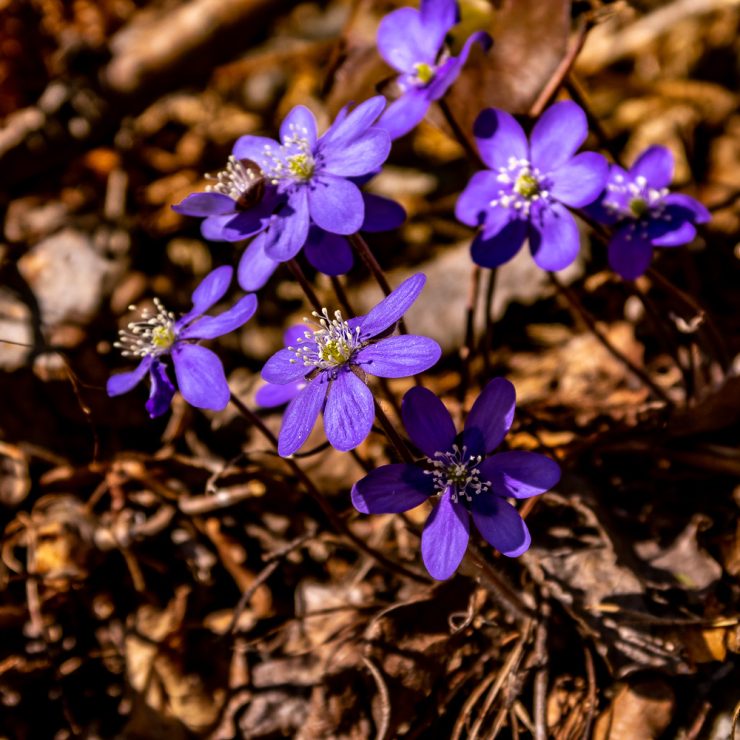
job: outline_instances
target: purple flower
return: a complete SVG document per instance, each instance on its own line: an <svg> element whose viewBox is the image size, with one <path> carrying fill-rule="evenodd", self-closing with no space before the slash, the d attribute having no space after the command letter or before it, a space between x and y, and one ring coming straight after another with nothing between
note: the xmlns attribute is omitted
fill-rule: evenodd
<svg viewBox="0 0 740 740"><path fill-rule="evenodd" d="M478 116L474 130L481 158L490 169L475 174L457 201L456 218L469 225L482 227L471 245L472 260L484 267L496 267L512 259L527 238L535 263L544 270L561 270L573 262L579 250L579 232L575 220L566 207L580 208L594 201L603 189L608 173L607 161L597 153L587 152L574 155L588 134L586 116L580 107L568 100L551 106L534 126L529 143L522 128L511 115L501 110L487 109Z"/></svg>
<svg viewBox="0 0 740 740"><path fill-rule="evenodd" d="M652 258L653 247L673 247L689 243L696 234L695 224L710 221L710 212L694 198L681 194L670 194L668 190L674 167L673 156L667 148L660 146L647 148L628 171L616 165L611 166L606 187L599 201L586 209L595 219L616 228L608 246L608 259L613 270L628 280L636 279L647 270Z"/></svg>
<svg viewBox="0 0 740 740"><path fill-rule="evenodd" d="M399 72L395 85L402 95L391 104L381 118L379 124L395 139L409 132L423 119L431 103L442 97L458 76L467 59L473 43L478 42L487 50L491 44L491 38L484 32L476 32L467 39L459 56L451 56L445 46L445 38L449 30L460 21L457 0L422 0L420 10L408 6L392 12L382 19L378 30L377 41L379 53L387 63Z"/></svg>
<svg viewBox="0 0 740 740"><path fill-rule="evenodd" d="M278 453L284 456L291 455L301 447L309 435L321 410L328 441L339 451L348 451L358 446L369 434L375 416L373 394L365 383L368 375L389 378L404 377L424 371L436 363L442 353L439 346L433 339L410 335L388 336L389 332L417 298L427 278L421 273L408 279L364 316L345 320L338 310L331 317L325 308L321 314L313 312L319 324L315 330L307 332L292 345L274 354L262 369L262 377L270 383L284 386L304 379L306 386L292 399L285 412L279 436Z"/></svg>
<svg viewBox="0 0 740 740"><path fill-rule="evenodd" d="M352 250L345 236L328 232L311 223L306 242L303 247L306 258L313 267L324 274L335 276L349 272L354 263ZM247 248L239 263L238 272L238 282L245 291L256 291L263 287L282 261L274 259L267 254L266 247L272 238L270 232L263 232L257 236ZM406 215L404 209L394 201L377 195L361 192L364 203L364 218L359 231L378 232L397 228L404 222Z"/></svg>
<svg viewBox="0 0 740 740"><path fill-rule="evenodd" d="M265 408L270 408L283 405L293 400L306 386L308 381L303 377L297 380L281 385L267 382L259 388L255 396L255 400L258 405ZM305 325L299 324L291 327L286 330L283 338L286 348L302 343L306 332Z"/></svg>
<svg viewBox="0 0 740 740"><path fill-rule="evenodd" d="M117 396L132 390L148 373L150 380L150 395L145 407L152 418L162 415L169 408L175 389L169 378L164 358L170 355L178 387L186 401L196 407L221 411L229 403L230 393L221 361L212 351L195 343L199 340L216 338L232 331L246 323L256 311L257 300L255 295L244 296L231 308L217 316L204 316L205 312L224 296L232 280L233 268L224 265L208 274L192 294L192 309L178 320L172 312L167 311L158 299L154 300L156 314L144 309L139 321L129 323L127 328L119 332L120 338L114 345L122 350L123 356L142 358L134 371L114 375L107 381L108 396Z"/></svg>
<svg viewBox="0 0 740 740"><path fill-rule="evenodd" d="M439 581L448 578L456 571L466 551L469 538L470 516L481 534L491 545L508 557L518 557L530 547L530 536L525 523L507 498L526 498L546 492L560 480L559 465L543 455L524 451L510 451L487 456L501 443L512 423L515 409L515 391L511 382L497 377L488 383L475 402L468 416L462 433L458 435L451 417L444 405L431 391L420 387L413 388L405 394L402 404L402 420L409 436L425 457L419 464L391 464L376 469L355 484L351 493L354 506L362 513L400 513L416 507L432 496L440 499L426 521L421 540L422 559L431 576Z"/></svg>

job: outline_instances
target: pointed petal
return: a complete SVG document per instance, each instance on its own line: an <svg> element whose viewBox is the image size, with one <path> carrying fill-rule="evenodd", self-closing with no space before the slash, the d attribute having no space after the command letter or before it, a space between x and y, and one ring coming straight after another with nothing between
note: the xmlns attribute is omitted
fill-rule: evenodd
<svg viewBox="0 0 740 740"><path fill-rule="evenodd" d="M515 508L504 499L494 495L482 493L473 498L472 509L472 517L477 528L486 541L507 557L518 557L530 548L531 539L527 526Z"/></svg>
<svg viewBox="0 0 740 740"><path fill-rule="evenodd" d="M527 138L520 124L507 112L496 109L485 109L480 114L475 122L473 131L482 160L489 167L494 170L508 166L510 157L528 160L529 155Z"/></svg>
<svg viewBox="0 0 740 740"><path fill-rule="evenodd" d="M509 210L501 207L492 210L489 203L495 198L499 191L501 186L498 180L497 173L489 170L483 170L474 174L457 200L455 211L456 219L470 226L479 226L486 220L489 210L501 211L505 220L501 224L502 229L505 222L509 220Z"/></svg>
<svg viewBox="0 0 740 740"><path fill-rule="evenodd" d="M456 436L456 431L454 423L447 409L440 399L431 391L423 387L417 386L407 391L402 400L401 413L403 424L412 442L428 457L433 459L436 452L450 450Z"/></svg>
<svg viewBox="0 0 740 740"><path fill-rule="evenodd" d="M399 335L385 338L360 350L355 356L355 362L367 373L378 377L391 378L405 377L426 371L438 361L441 355L441 348L436 341L428 337L409 335Z"/></svg>
<svg viewBox="0 0 740 740"><path fill-rule="evenodd" d="M569 206L578 208L583 207L593 202L604 189L608 175L609 169L607 161L602 155L592 152L582 152L552 172L551 176L553 183L549 190L553 197Z"/></svg>
<svg viewBox="0 0 740 740"><path fill-rule="evenodd" d="M293 454L304 444L314 426L325 399L329 383L327 377L323 374L318 376L308 383L289 404L284 415L278 439L278 453L285 457Z"/></svg>
<svg viewBox="0 0 740 740"><path fill-rule="evenodd" d="M259 388L255 395L255 401L257 405L266 408L270 408L283 405L291 401L295 398L302 389L306 387L307 381L301 380L283 385L279 385L268 383Z"/></svg>
<svg viewBox="0 0 740 740"><path fill-rule="evenodd" d="M474 262L483 267L494 268L512 259L521 247L526 237L529 226L527 221L516 218L507 222L506 221L502 229L487 239L484 232L477 234L471 246L471 256ZM495 220L491 223L495 225L506 209L497 208L489 210L489 214L493 213ZM490 224L486 223L485 232L489 229Z"/></svg>
<svg viewBox="0 0 740 740"><path fill-rule="evenodd" d="M372 127L367 132L341 147L329 147L325 150L322 171L332 175L347 177L355 177L364 175L375 171L384 163L390 152L391 140L387 131L379 127Z"/></svg>
<svg viewBox="0 0 740 740"><path fill-rule="evenodd" d="M272 258L268 257L265 251L265 245L267 240L266 233L264 232L254 239L242 255L238 266L237 277L240 287L246 291L257 291L265 285L280 263Z"/></svg>
<svg viewBox="0 0 740 740"><path fill-rule="evenodd" d="M331 386L324 411L324 425L327 438L334 448L344 452L355 448L367 437L371 430L375 416L373 396L368 386L350 370L346 368L339 372Z"/></svg>
<svg viewBox="0 0 740 740"><path fill-rule="evenodd" d="M332 234L312 225L304 250L305 257L312 266L324 274L332 276L342 275L350 271L354 262L353 254L346 237L336 234Z"/></svg>
<svg viewBox="0 0 740 740"><path fill-rule="evenodd" d="M311 217L318 226L332 233L341 234L352 234L358 231L364 219L364 202L359 188L352 182L344 178L327 174L323 174L313 180L312 186L308 192L308 203Z"/></svg>
<svg viewBox="0 0 740 740"><path fill-rule="evenodd" d="M558 203L553 203L537 208L532 208L529 238L530 247L535 263L544 270L555 271L563 269L572 263L577 257L580 247L580 237L578 227L574 218L566 208Z"/></svg>
<svg viewBox="0 0 740 740"><path fill-rule="evenodd" d="M483 461L479 466L481 480L490 482L493 493L499 496L521 499L541 494L557 485L561 476L560 466L553 460L543 455L527 451L509 451L496 454Z"/></svg>
<svg viewBox="0 0 740 740"><path fill-rule="evenodd" d="M696 235L696 227L691 223L687 221L672 230L651 239L652 246L662 247L672 247L685 245L693 240Z"/></svg>
<svg viewBox="0 0 740 740"><path fill-rule="evenodd" d="M387 131L393 141L408 133L422 121L432 101L424 88L413 88L404 93L396 100L390 104L378 122L378 126Z"/></svg>
<svg viewBox="0 0 740 740"><path fill-rule="evenodd" d="M421 22L424 34L425 48L439 50L442 46L449 30L460 21L457 0L422 0L420 11Z"/></svg>
<svg viewBox="0 0 740 740"><path fill-rule="evenodd" d="M644 177L647 183L651 188L660 189L670 186L674 169L674 160L672 152L664 146L651 146L643 152L630 169L629 173L631 180L640 177Z"/></svg>
<svg viewBox="0 0 740 740"><path fill-rule="evenodd" d="M350 111L346 108L339 113L332 125L319 140L317 152L325 153L329 147L341 147L350 143L356 138L365 133L377 120L386 105L386 99L381 94L363 102Z"/></svg>
<svg viewBox="0 0 740 740"><path fill-rule="evenodd" d="M369 339L385 331L399 320L418 297L426 281L425 274L417 273L407 279L367 313L360 325L362 330L362 339Z"/></svg>
<svg viewBox="0 0 740 740"><path fill-rule="evenodd" d="M430 100L436 101L444 95L460 74L467 60L473 45L478 42L486 51L492 45L491 37L486 33L481 31L473 34L467 39L459 55L455 57L451 57L438 68L434 78L427 87Z"/></svg>
<svg viewBox="0 0 740 740"><path fill-rule="evenodd" d="M237 329L247 322L253 315L257 307L257 298L253 293L243 297L231 308L217 316L206 316L197 320L180 333L180 339L210 339L221 336Z"/></svg>
<svg viewBox="0 0 740 740"><path fill-rule="evenodd" d="M351 493L352 502L357 511L367 514L401 513L409 510L425 502L434 491L432 475L425 475L423 470L416 465L402 464L383 465L373 470L353 486Z"/></svg>
<svg viewBox="0 0 740 740"><path fill-rule="evenodd" d="M146 375L150 368L154 359L151 355L143 358L139 364L133 371L115 374L108 379L106 387L107 393L111 398L128 392L134 388Z"/></svg>
<svg viewBox="0 0 740 740"><path fill-rule="evenodd" d="M679 193L673 193L666 196L664 201L667 205L680 208L690 212L694 215L693 219L694 223L705 223L711 220L711 214L705 206L697 200L687 195Z"/></svg>
<svg viewBox="0 0 740 740"><path fill-rule="evenodd" d="M280 385L284 385L303 378L311 369L304 366L301 360L298 359L294 351L287 349L283 349L278 351L268 359L261 372L262 378L268 382Z"/></svg>
<svg viewBox="0 0 740 740"><path fill-rule="evenodd" d="M172 398L175 392L175 388L169 378L166 367L162 362L154 362L151 368L150 375L150 394L145 406L151 418L155 418L164 414L169 410Z"/></svg>
<svg viewBox="0 0 740 740"><path fill-rule="evenodd" d="M218 302L226 293L231 283L233 276L233 268L226 266L221 266L212 271L205 277L194 291L192 295L192 308L186 316L193 317L201 315Z"/></svg>
<svg viewBox="0 0 740 740"><path fill-rule="evenodd" d="M198 217L205 217L215 215L236 214L236 207L233 199L223 194L212 192L201 192L192 194L188 196L181 202L172 206L173 210L183 215Z"/></svg>
<svg viewBox="0 0 740 740"><path fill-rule="evenodd" d="M545 111L533 128L531 136L531 163L543 173L549 173L569 161L586 139L588 132L588 124L585 112L573 101L562 101L551 106Z"/></svg>
<svg viewBox="0 0 740 740"><path fill-rule="evenodd" d="M424 563L430 575L437 580L445 580L454 574L465 554L469 539L469 514L461 504L452 502L449 489L443 495L427 520L421 538L421 550Z"/></svg>
<svg viewBox="0 0 740 740"><path fill-rule="evenodd" d="M516 397L514 386L507 380L499 377L488 382L474 403L466 420L463 435L463 444L467 445L470 456L488 454L501 443L509 430L513 421L515 411Z"/></svg>
<svg viewBox="0 0 740 740"><path fill-rule="evenodd" d="M216 410L223 410L230 400L230 391L226 380L222 363L215 353L204 347L195 344L177 343L172 352L173 362L179 390L187 402L195 407Z"/></svg>
<svg viewBox="0 0 740 740"><path fill-rule="evenodd" d="M406 213L403 207L394 200L373 194L363 192L362 196L365 204L365 214L363 223L360 230L371 233L392 230L401 226L406 219Z"/></svg>
<svg viewBox="0 0 740 740"><path fill-rule="evenodd" d="M272 259L282 262L292 259L304 245L307 239L310 221L308 202L308 187L299 187L290 193L286 204L271 222L265 236L265 254Z"/></svg>
<svg viewBox="0 0 740 740"><path fill-rule="evenodd" d="M377 34L377 48L382 58L399 72L405 72L414 73L414 64L421 63L434 64L440 45L434 45L432 39L422 24L421 14L415 8L405 7L388 14L380 22Z"/></svg>
<svg viewBox="0 0 740 740"><path fill-rule="evenodd" d="M642 275L648 268L652 259L653 247L649 240L638 237L638 232L629 225L618 230L612 237L608 246L608 260L611 268L626 280L633 280Z"/></svg>
<svg viewBox="0 0 740 740"><path fill-rule="evenodd" d="M317 126L315 116L306 106L298 105L293 108L285 117L280 128L280 140L284 145L288 143L296 137L306 139L312 150L317 140Z"/></svg>

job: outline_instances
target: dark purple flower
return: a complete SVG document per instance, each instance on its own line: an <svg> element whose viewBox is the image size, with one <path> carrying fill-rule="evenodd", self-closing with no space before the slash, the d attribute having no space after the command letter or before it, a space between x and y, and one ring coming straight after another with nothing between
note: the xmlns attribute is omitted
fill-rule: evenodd
<svg viewBox="0 0 740 740"><path fill-rule="evenodd" d="M303 250L307 260L318 271L328 275L336 276L349 272L354 263L352 250L345 236L328 232L311 223ZM282 261L269 257L266 248L272 237L269 232L263 232L256 237L247 248L240 261L238 268L238 282L245 291L256 291L263 287ZM404 209L394 201L377 195L361 192L364 203L364 219L359 231L376 232L391 230L400 227L406 216Z"/></svg>
<svg viewBox="0 0 740 740"><path fill-rule="evenodd" d="M676 247L690 242L696 235L695 224L708 222L711 216L708 210L696 200L684 194L670 194L668 188L672 178L674 166L672 153L666 147L654 146L644 151L628 172L617 165L611 166L606 187L599 201L586 209L596 219L616 229L608 244L608 259L613 270L628 280L636 279L647 270L652 258L653 247Z"/></svg>
<svg viewBox="0 0 740 740"><path fill-rule="evenodd" d="M409 278L365 315L345 321L338 310L331 317L325 308L322 314L314 313L318 323L316 330L308 330L294 344L274 354L262 369L262 377L271 384L286 385L305 379L307 385L295 396L286 409L279 435L279 455L290 456L304 444L322 410L327 438L337 450L346 451L356 448L369 434L375 416L373 396L365 381L368 375L389 378L404 377L424 371L436 363L442 353L439 345L430 338L410 335L386 336L417 298L425 282L423 273Z"/></svg>
<svg viewBox="0 0 740 740"><path fill-rule="evenodd" d="M113 345L122 350L123 356L141 358L139 365L133 371L112 376L107 383L108 396L117 396L132 390L148 373L150 378L150 395L145 407L152 418L159 416L168 410L175 388L169 379L164 357L171 356L178 387L186 401L196 407L221 411L229 403L230 393L221 361L211 350L199 345L197 341L219 337L236 329L248 321L257 309L257 299L253 294L244 296L231 308L217 316L203 316L206 312L224 296L232 280L233 268L224 265L208 274L192 294L192 309L178 320L173 313L166 310L158 299L154 300L156 314L144 309L139 321L129 323L127 328L119 332L120 340Z"/></svg>
<svg viewBox="0 0 740 740"><path fill-rule="evenodd" d="M522 128L511 115L501 110L487 109L478 116L474 130L481 158L490 169L475 173L458 200L456 208L457 219L469 225L482 227L471 245L472 260L484 267L496 267L512 259L527 238L536 265L547 270L560 270L571 264L579 252L579 234L577 224L567 207L580 208L594 201L603 189L608 173L607 161L600 154L589 152L574 154L588 135L587 119L582 109L573 102L565 101L551 106L534 126L529 143Z"/></svg>
<svg viewBox="0 0 740 740"><path fill-rule="evenodd" d="M556 485L560 478L560 468L556 462L540 454L524 451L511 451L489 455L503 440L512 423L515 409L515 391L511 382L497 377L489 382L474 403L461 434L457 434L452 418L437 396L425 388L415 387L405 394L402 404L402 420L409 436L425 457L419 464L393 464L377 468L355 484L351 493L354 506L362 513L400 513L416 507L432 496L440 499L426 521L421 540L422 559L431 576L439 581L448 578L456 571L466 551L469 538L470 516L485 540L509 558L519 556L529 548L530 536L525 523L507 498L526 498L543 493Z"/></svg>
<svg viewBox="0 0 740 740"><path fill-rule="evenodd" d="M405 7L392 12L383 18L378 29L377 44L379 52L383 59L399 73L395 84L401 96L388 107L378 124L387 130L394 140L412 130L424 117L431 103L441 98L456 79L466 62L473 43L478 42L487 50L491 44L491 38L484 32L474 33L467 39L459 56L451 56L445 46L445 38L450 29L460 21L457 0L422 0L420 9Z"/></svg>

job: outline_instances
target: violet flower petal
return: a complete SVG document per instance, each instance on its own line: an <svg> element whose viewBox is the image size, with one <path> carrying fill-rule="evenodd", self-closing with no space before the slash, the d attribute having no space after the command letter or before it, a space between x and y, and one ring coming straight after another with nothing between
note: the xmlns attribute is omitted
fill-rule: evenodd
<svg viewBox="0 0 740 740"><path fill-rule="evenodd" d="M696 227L691 223L686 221L676 228L651 239L652 246L665 247L673 247L685 245L693 240L696 235Z"/></svg>
<svg viewBox="0 0 740 740"><path fill-rule="evenodd" d="M140 362L136 368L132 371L115 374L108 379L106 386L107 394L112 397L124 394L131 390L145 377L149 370L154 359L152 356L146 356Z"/></svg>
<svg viewBox="0 0 740 740"><path fill-rule="evenodd" d="M279 385L267 383L258 389L255 395L255 401L258 406L265 408L270 408L283 405L291 401L295 398L302 389L306 387L307 381L301 380L283 385Z"/></svg>
<svg viewBox="0 0 740 740"><path fill-rule="evenodd" d="M469 513L462 504L452 502L449 489L447 489L427 520L421 536L421 551L423 561L430 575L437 580L445 580L455 573L465 554L469 539Z"/></svg>
<svg viewBox="0 0 740 740"><path fill-rule="evenodd" d="M257 298L253 293L241 298L234 306L217 316L205 316L197 320L192 324L184 329L180 334L180 339L210 339L221 336L237 329L247 322L253 315L257 307Z"/></svg>
<svg viewBox="0 0 740 740"><path fill-rule="evenodd" d="M308 189L300 186L289 194L287 203L270 225L268 229L265 244L265 253L270 258L282 262L292 259L304 245L307 238L310 222L308 200Z"/></svg>
<svg viewBox="0 0 740 740"><path fill-rule="evenodd" d="M265 251L266 233L262 233L252 241L244 252L238 265L237 278L240 287L246 291L256 291L264 286L277 268L280 262L267 256Z"/></svg>
<svg viewBox="0 0 740 740"><path fill-rule="evenodd" d="M169 378L166 367L163 363L157 361L153 363L150 372L150 394L145 407L151 418L156 418L164 414L170 408L175 389Z"/></svg>
<svg viewBox="0 0 740 740"><path fill-rule="evenodd" d="M350 143L357 137L363 134L368 128L374 124L385 107L387 101L383 96L379 95L364 101L347 113L346 108L338 114L333 123L318 141L317 152L326 153L327 148L340 148ZM373 170L368 168L367 173Z"/></svg>
<svg viewBox="0 0 740 740"><path fill-rule="evenodd" d="M425 48L437 50L441 49L449 30L460 21L460 15L457 0L422 0L420 10L420 16L423 29Z"/></svg>
<svg viewBox="0 0 740 740"><path fill-rule="evenodd" d="M648 268L652 259L653 247L649 240L638 238L630 224L617 230L610 240L608 247L608 260L611 268L626 280L633 280L642 275Z"/></svg>
<svg viewBox="0 0 740 740"><path fill-rule="evenodd" d="M395 324L405 313L418 297L426 281L425 274L417 273L406 280L369 311L360 324L362 339L366 340L376 336Z"/></svg>
<svg viewBox="0 0 740 740"><path fill-rule="evenodd" d="M508 380L499 377L489 381L475 401L465 422L462 440L463 444L467 446L470 456L488 454L502 442L511 426L515 414L516 396L514 387Z"/></svg>
<svg viewBox="0 0 740 740"><path fill-rule="evenodd" d="M302 361L298 359L294 351L287 349L281 349L270 357L262 368L261 374L262 378L268 382L280 385L284 385L303 378L309 372L309 368L305 367Z"/></svg>
<svg viewBox="0 0 740 740"><path fill-rule="evenodd" d="M179 326L193 318L203 314L220 300L226 293L232 281L234 270L229 266L221 266L211 271L201 282L194 291L192 295L192 309L178 321Z"/></svg>
<svg viewBox="0 0 740 740"><path fill-rule="evenodd" d="M433 479L417 466L402 463L381 466L373 470L352 486L351 494L352 503L357 510L366 514L385 514L405 512L425 502L434 491Z"/></svg>
<svg viewBox="0 0 740 740"><path fill-rule="evenodd" d="M674 160L672 152L664 146L651 146L642 153L630 169L629 175L632 180L643 176L651 188L660 189L668 187L672 179L674 168Z"/></svg>
<svg viewBox="0 0 740 740"><path fill-rule="evenodd" d="M705 223L711 220L711 214L707 208L701 203L695 199L687 195L680 193L672 193L665 196L664 203L669 206L676 206L691 212L694 216L693 221L696 223Z"/></svg>
<svg viewBox="0 0 740 740"><path fill-rule="evenodd" d="M521 499L541 494L558 484L561 474L560 467L555 461L543 455L527 451L508 451L493 455L479 464L480 479L490 482L493 493L499 496Z"/></svg>
<svg viewBox="0 0 740 740"><path fill-rule="evenodd" d="M232 151L233 156L240 160L250 160L259 164L264 160L265 154L265 150L268 146L273 149L277 149L279 145L274 139L260 136L246 135L241 137L236 141Z"/></svg>
<svg viewBox="0 0 740 740"><path fill-rule="evenodd" d="M350 271L354 263L353 254L346 237L336 234L332 234L316 227L311 227L304 249L304 254L308 262L319 271L326 275L335 276L345 274Z"/></svg>
<svg viewBox="0 0 740 740"><path fill-rule="evenodd" d="M329 384L326 376L320 375L306 385L289 404L284 414L278 440L278 453L282 456L290 456L304 444L315 424L316 420L324 402Z"/></svg>
<svg viewBox="0 0 740 740"><path fill-rule="evenodd" d="M297 136L306 140L311 148L313 149L317 141L317 126L315 117L311 110L301 104L293 108L284 118L280 127L280 139L284 146Z"/></svg>
<svg viewBox="0 0 740 740"><path fill-rule="evenodd" d="M501 207L491 210L490 202L499 189L500 185L497 173L490 170L480 170L473 175L459 197L455 207L455 215L458 220L470 226L478 226L484 222L489 211L494 210L501 212L501 229L510 216L510 209Z"/></svg>
<svg viewBox="0 0 740 740"><path fill-rule="evenodd" d="M194 407L215 410L223 410L227 405L230 398L230 391L225 376L223 366L217 355L210 350L202 346L194 344L178 343L173 347L172 357L179 390L187 402Z"/></svg>
<svg viewBox="0 0 740 740"><path fill-rule="evenodd" d="M531 543L531 539L527 526L515 508L504 499L498 496L483 493L475 496L472 503L472 517L477 528L486 541L507 557L518 557L528 549Z"/></svg>
<svg viewBox="0 0 740 740"><path fill-rule="evenodd" d="M368 374L385 378L399 378L414 375L425 371L434 365L439 359L441 355L441 349L438 343L432 339L424 336L400 335L385 338L358 351L355 356L355 362Z"/></svg>
<svg viewBox="0 0 740 740"><path fill-rule="evenodd" d="M377 49L382 58L399 72L414 72L414 64L425 63L431 65L435 63L439 47L423 25L421 15L418 10L408 7L403 7L386 15L379 24L377 35Z"/></svg>
<svg viewBox="0 0 740 740"><path fill-rule="evenodd" d="M235 214L236 210L235 201L226 195L220 193L210 192L200 192L189 195L181 202L172 206L173 210L183 215L198 217L205 217L215 215Z"/></svg>
<svg viewBox="0 0 740 740"><path fill-rule="evenodd" d="M531 164L545 174L550 172L566 163L584 142L588 133L588 123L584 111L573 101L562 101L549 107L539 119L532 130L531 139Z"/></svg>
<svg viewBox="0 0 740 740"><path fill-rule="evenodd" d="M230 223L236 218L235 213L213 216L206 217L201 223L200 230L204 239L208 241L225 241L229 242L238 241L246 237L240 233L229 228Z"/></svg>
<svg viewBox="0 0 740 740"><path fill-rule="evenodd" d="M347 367L339 371L331 386L324 411L324 425L327 438L335 449L345 452L357 447L370 433L375 416L373 395L368 386Z"/></svg>
<svg viewBox="0 0 740 740"><path fill-rule="evenodd" d="M457 434L454 423L446 407L436 394L424 387L413 387L404 395L401 406L401 413L403 424L411 440L421 452L429 458L434 459L435 453L439 451L446 451L451 449ZM426 476L429 480L432 476Z"/></svg>
<svg viewBox="0 0 740 740"><path fill-rule="evenodd" d="M478 43L486 50L490 48L492 41L490 36L485 32L481 31L473 34L466 40L458 56L452 57L439 67L435 76L426 89L430 100L435 101L443 96L458 77L467 61L473 44Z"/></svg>
<svg viewBox="0 0 740 740"><path fill-rule="evenodd" d="M332 233L347 235L357 232L362 224L364 217L364 202L359 188L352 182L344 178L326 174L322 174L313 180L312 186L308 193L308 201L311 217L318 226Z"/></svg>
<svg viewBox="0 0 740 740"><path fill-rule="evenodd" d="M475 237L471 245L471 256L474 262L483 267L494 268L512 259L521 247L527 235L529 226L527 221L519 219L512 219L500 231L490 238L485 238L481 232ZM505 209L496 209L496 211L502 211Z"/></svg>
<svg viewBox="0 0 740 740"><path fill-rule="evenodd" d="M359 230L371 233L388 231L400 227L406 219L406 213L403 207L394 200L373 194L362 192L365 208L364 222Z"/></svg>
<svg viewBox="0 0 740 740"><path fill-rule="evenodd" d="M391 140L387 131L380 127L374 127L341 147L327 147L324 152L324 160L322 166L322 173L345 177L361 176L378 168L384 163L390 152Z"/></svg>
<svg viewBox="0 0 740 740"><path fill-rule="evenodd" d="M488 167L494 170L508 167L510 157L527 160L529 156L529 147L526 135L518 122L507 112L496 109L485 109L480 113L475 122L473 131L481 158Z"/></svg>
<svg viewBox="0 0 740 740"><path fill-rule="evenodd" d="M609 169L607 161L602 155L592 152L584 152L577 155L551 173L552 183L550 190L551 195L559 201L571 207L580 208L592 203L604 189L608 175Z"/></svg>
<svg viewBox="0 0 740 740"><path fill-rule="evenodd" d="M378 122L378 126L387 131L393 141L408 133L423 120L431 103L429 96L424 88L412 88L390 104Z"/></svg>
<svg viewBox="0 0 740 740"><path fill-rule="evenodd" d="M538 207L533 207L531 213L529 240L530 247L535 263L544 270L555 271L563 269L572 263L577 257L580 247L580 239L578 227L573 216L563 205L556 202Z"/></svg>

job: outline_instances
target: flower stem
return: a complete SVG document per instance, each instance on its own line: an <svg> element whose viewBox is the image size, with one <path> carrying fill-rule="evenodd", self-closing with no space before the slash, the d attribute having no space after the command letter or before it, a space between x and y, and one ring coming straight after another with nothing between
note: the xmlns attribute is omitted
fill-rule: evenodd
<svg viewBox="0 0 740 740"><path fill-rule="evenodd" d="M491 360L490 356L493 339L493 305L495 292L497 273L497 267L489 270L487 277L486 294L485 329L483 351L483 357L485 377L484 380L489 379L491 372Z"/></svg>
<svg viewBox="0 0 740 740"><path fill-rule="evenodd" d="M463 147L469 159L476 163L481 163L480 157L475 147L471 142L469 138L456 119L444 98L440 98L437 102L439 108L453 133L455 138Z"/></svg>
<svg viewBox="0 0 740 740"><path fill-rule="evenodd" d="M571 306L580 316L597 339L610 354L623 364L648 388L671 409L675 405L667 395L649 376L645 371L636 365L610 342L598 327L596 321L583 305L571 288L560 281L555 274L550 272L550 278Z"/></svg>
<svg viewBox="0 0 740 740"><path fill-rule="evenodd" d="M321 313L322 307L316 294L297 261L294 258L286 262L293 275L301 287L304 293L316 312Z"/></svg>
<svg viewBox="0 0 740 740"><path fill-rule="evenodd" d="M347 317L354 316L356 315L352 307L345 290L340 280L337 276L331 275L330 279L334 292L342 309Z"/></svg>
<svg viewBox="0 0 740 740"><path fill-rule="evenodd" d="M311 479L299 465L292 459L288 457L282 458L303 485L308 494L317 504L335 530L380 564L399 575L409 578L418 582L427 583L428 579L389 559L366 543L354 533L320 493ZM231 401L243 418L257 429L277 452L278 439L258 416L239 400L235 394L231 393Z"/></svg>
<svg viewBox="0 0 740 740"><path fill-rule="evenodd" d="M472 267L465 317L465 334L464 343L459 352L461 360L461 380L458 390L458 399L463 402L470 382L470 364L472 360L475 347L475 316L480 286L481 268L476 263Z"/></svg>
<svg viewBox="0 0 740 740"><path fill-rule="evenodd" d="M359 232L347 237L351 244L375 279L386 297L392 292L390 286L380 265L373 254L369 246Z"/></svg>
<svg viewBox="0 0 740 740"><path fill-rule="evenodd" d="M412 463L415 459L404 442L388 418L377 400L374 400L376 416L389 440L402 460L407 463Z"/></svg>

